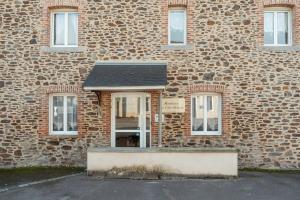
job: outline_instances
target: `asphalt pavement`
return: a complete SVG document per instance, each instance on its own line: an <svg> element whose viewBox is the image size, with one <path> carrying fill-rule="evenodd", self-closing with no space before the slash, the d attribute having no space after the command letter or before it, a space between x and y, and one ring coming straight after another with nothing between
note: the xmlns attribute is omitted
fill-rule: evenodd
<svg viewBox="0 0 300 200"><path fill-rule="evenodd" d="M119 179L104 179L88 176L81 174L60 179L41 183L19 188L17 187L4 192L0 192L0 200L71 200L75 199L90 200L163 200L214 200L218 199L227 200L286 200L300 200L300 174L265 173L257 172L242 172L239 178L235 179L184 179L162 180L141 180Z"/></svg>

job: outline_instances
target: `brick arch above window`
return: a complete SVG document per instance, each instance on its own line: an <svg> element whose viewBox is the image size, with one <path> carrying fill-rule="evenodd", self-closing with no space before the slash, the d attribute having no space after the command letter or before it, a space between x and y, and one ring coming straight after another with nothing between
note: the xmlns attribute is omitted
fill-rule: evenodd
<svg viewBox="0 0 300 200"><path fill-rule="evenodd" d="M168 0L168 6L171 7L187 7L188 3L188 0Z"/></svg>
<svg viewBox="0 0 300 200"><path fill-rule="evenodd" d="M298 0L264 0L263 3L263 5L268 7L271 6L281 6L292 7L296 5Z"/></svg>
<svg viewBox="0 0 300 200"><path fill-rule="evenodd" d="M230 89L224 85L216 84L192 84L194 85L189 85L187 89L189 91L188 92L185 98L186 105L186 110L184 118L184 131L186 136L191 136L192 131L191 128L191 97L193 94L209 92L212 93L217 93L221 94L222 104L222 134L221 136L225 136L230 135L231 128L230 111L231 113L230 104Z"/></svg>
<svg viewBox="0 0 300 200"><path fill-rule="evenodd" d="M189 86L189 89L190 93L207 92L213 92L220 93L224 93L225 89L225 86L224 85L208 84L201 84L199 85L193 85Z"/></svg>
<svg viewBox="0 0 300 200"><path fill-rule="evenodd" d="M77 115L78 133L78 137L82 137L86 134L86 129L84 125L83 110L83 94L82 87L79 85L55 85L53 86L49 86L41 87L38 89L39 97L40 97L39 102L40 106L39 107L38 128L38 132L40 136L45 136L49 135L49 96L50 94L59 93L68 93L76 95L77 99Z"/></svg>
<svg viewBox="0 0 300 200"><path fill-rule="evenodd" d="M50 46L50 42L51 32L50 26L51 20L50 21L51 15L51 10L56 9L75 9L77 10L79 14L78 25L78 46L80 46L82 41L81 39L83 35L82 32L82 26L84 22L84 18L83 11L85 4L86 0L42 0L42 31L41 46Z"/></svg>

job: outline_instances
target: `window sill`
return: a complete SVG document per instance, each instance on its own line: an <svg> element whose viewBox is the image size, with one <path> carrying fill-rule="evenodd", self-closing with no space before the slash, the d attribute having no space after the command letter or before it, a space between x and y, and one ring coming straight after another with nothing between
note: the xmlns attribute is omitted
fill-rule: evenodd
<svg viewBox="0 0 300 200"><path fill-rule="evenodd" d="M280 52L287 52L300 51L300 45L297 45L293 46L260 46L259 49L265 51Z"/></svg>
<svg viewBox="0 0 300 200"><path fill-rule="evenodd" d="M191 136L222 136L222 134L218 133L211 133L205 132L203 133L191 133Z"/></svg>
<svg viewBox="0 0 300 200"><path fill-rule="evenodd" d="M194 45L190 44L180 45L173 45L169 44L167 45L163 45L161 46L161 50L192 50L194 49Z"/></svg>
<svg viewBox="0 0 300 200"><path fill-rule="evenodd" d="M42 51L40 52L51 53L67 53L78 52L82 52L86 51L86 47L78 46L80 47L54 47L42 46L40 50Z"/></svg>
<svg viewBox="0 0 300 200"><path fill-rule="evenodd" d="M57 138L77 138L78 136L78 134L50 134L52 133L48 134L48 137Z"/></svg>

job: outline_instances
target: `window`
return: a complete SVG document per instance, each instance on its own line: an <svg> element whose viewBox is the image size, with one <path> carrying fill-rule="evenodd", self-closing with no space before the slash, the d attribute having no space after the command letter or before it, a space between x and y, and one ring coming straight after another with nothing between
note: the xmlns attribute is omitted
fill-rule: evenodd
<svg viewBox="0 0 300 200"><path fill-rule="evenodd" d="M50 134L59 135L59 134L68 135L76 135L77 133L77 100L76 96L67 94L55 94L50 96L49 103L49 126Z"/></svg>
<svg viewBox="0 0 300 200"><path fill-rule="evenodd" d="M279 8L270 8L265 10L264 17L264 44L267 46L286 46L291 45L292 38L291 21L292 21L291 12L289 9Z"/></svg>
<svg viewBox="0 0 300 200"><path fill-rule="evenodd" d="M169 34L168 41L169 39L169 44L180 44L178 45L186 44L186 10L184 9L173 9L169 11Z"/></svg>
<svg viewBox="0 0 300 200"><path fill-rule="evenodd" d="M192 135L220 135L221 133L221 97L219 94L211 93L204 93L202 94L193 95L192 98Z"/></svg>
<svg viewBox="0 0 300 200"><path fill-rule="evenodd" d="M78 46L78 13L74 12L64 12L60 11L58 12L53 12L52 15L52 29L51 27L52 33L52 46L59 47L74 47Z"/></svg>

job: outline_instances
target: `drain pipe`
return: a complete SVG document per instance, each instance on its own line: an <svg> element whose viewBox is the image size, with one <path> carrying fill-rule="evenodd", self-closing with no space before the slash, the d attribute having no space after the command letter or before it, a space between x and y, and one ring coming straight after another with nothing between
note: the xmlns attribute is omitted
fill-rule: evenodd
<svg viewBox="0 0 300 200"><path fill-rule="evenodd" d="M95 92L97 96L98 103L97 108L98 106L98 116L101 118L102 117L101 112L101 93L96 91Z"/></svg>
<svg viewBox="0 0 300 200"><path fill-rule="evenodd" d="M162 90L160 90L159 101L159 112L158 119L159 123L158 136L158 147L162 147Z"/></svg>

